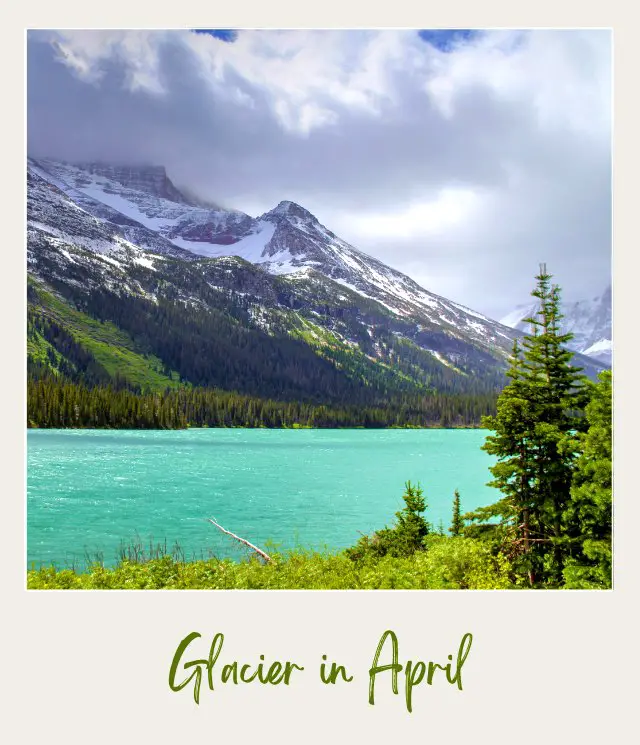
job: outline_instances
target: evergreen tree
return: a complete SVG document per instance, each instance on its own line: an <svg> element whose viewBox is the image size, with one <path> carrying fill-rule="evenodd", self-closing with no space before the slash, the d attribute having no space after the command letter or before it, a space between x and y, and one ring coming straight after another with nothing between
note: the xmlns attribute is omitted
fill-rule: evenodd
<svg viewBox="0 0 640 745"><path fill-rule="evenodd" d="M565 346L573 335L560 333L560 289L550 283L551 277L542 264L533 295L539 302L538 312L526 320L531 324L531 332L525 336L521 347L515 342L508 375L511 380L499 397L496 416L484 419L484 425L496 433L487 437L483 449L499 459L491 469L494 480L489 484L500 489L504 495L488 514L498 516L507 525L509 550L518 569L525 574L530 584L541 583L560 584L565 561L571 549L571 543L565 529L564 514L569 502L574 454L561 446L568 433L582 427L586 386L580 369L571 365L572 354Z"/></svg>
<svg viewBox="0 0 640 745"><path fill-rule="evenodd" d="M569 529L574 525L577 536L578 551L567 563L564 573L567 588L611 587L612 557L612 373L608 370L600 374L598 383L592 386L592 395L585 412L589 427L586 433L568 438L568 447L573 451L579 448L580 454L575 463L570 501L567 506L565 519Z"/></svg>
<svg viewBox="0 0 640 745"><path fill-rule="evenodd" d="M431 529L423 514L427 507L423 492L419 485L414 487L409 480L405 486L405 491L403 498L405 504L404 508L396 513L396 524L392 527L386 527L377 531L371 536L363 536L354 547L346 550L346 555L354 561L360 560L369 555L378 558L388 554L394 556L412 556L416 551L424 550L426 538L429 534Z"/></svg>
<svg viewBox="0 0 640 745"><path fill-rule="evenodd" d="M461 536L464 525L461 515L461 501L459 492L457 488L454 492L452 522L449 531L453 537Z"/></svg>
<svg viewBox="0 0 640 745"><path fill-rule="evenodd" d="M403 497L405 504L404 508L396 513L396 525L392 530L394 534L393 538L402 548L401 553L412 553L422 548L424 540L429 532L429 525L423 515L426 509L426 501L423 495L423 491L420 486L414 486L407 480Z"/></svg>

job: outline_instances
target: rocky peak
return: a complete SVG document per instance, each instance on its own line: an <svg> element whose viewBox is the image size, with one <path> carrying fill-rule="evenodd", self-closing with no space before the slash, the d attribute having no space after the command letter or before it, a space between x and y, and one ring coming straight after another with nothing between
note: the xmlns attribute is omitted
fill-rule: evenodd
<svg viewBox="0 0 640 745"><path fill-rule="evenodd" d="M263 215L261 219L280 218L284 218L294 222L300 220L313 223L318 223L317 218L311 213L297 203L287 200L283 200L273 209Z"/></svg>
<svg viewBox="0 0 640 745"><path fill-rule="evenodd" d="M88 163L77 164L79 168L91 173L117 182L128 188L143 192L181 204L188 204L189 200L176 188L167 175L165 167L160 165L121 166L99 162L92 162Z"/></svg>

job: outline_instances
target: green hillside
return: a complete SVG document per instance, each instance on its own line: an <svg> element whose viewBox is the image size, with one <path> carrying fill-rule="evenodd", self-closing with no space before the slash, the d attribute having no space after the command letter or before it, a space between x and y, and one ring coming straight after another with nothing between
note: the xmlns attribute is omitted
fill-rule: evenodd
<svg viewBox="0 0 640 745"><path fill-rule="evenodd" d="M30 278L28 288L27 351L28 370L32 373L46 372L76 380L100 383L118 383L134 389L153 391L179 387L179 375L167 370L159 358L142 350L128 334L110 322L97 320L73 307L69 302L57 297Z"/></svg>

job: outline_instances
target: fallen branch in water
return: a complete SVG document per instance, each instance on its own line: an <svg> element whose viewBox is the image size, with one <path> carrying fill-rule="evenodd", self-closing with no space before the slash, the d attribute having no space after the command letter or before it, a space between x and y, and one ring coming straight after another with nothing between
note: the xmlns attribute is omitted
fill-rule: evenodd
<svg viewBox="0 0 640 745"><path fill-rule="evenodd" d="M271 562L271 557L263 551L248 541L227 530L224 528L212 518L208 518L206 519L222 532L230 536L239 542L250 548L252 550L267 563Z"/></svg>

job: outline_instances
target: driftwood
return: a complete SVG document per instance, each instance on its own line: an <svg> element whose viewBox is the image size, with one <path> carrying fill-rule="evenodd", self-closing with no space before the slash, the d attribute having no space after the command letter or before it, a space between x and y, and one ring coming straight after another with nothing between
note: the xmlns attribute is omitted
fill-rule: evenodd
<svg viewBox="0 0 640 745"><path fill-rule="evenodd" d="M226 534L252 550L267 563L272 561L271 557L259 548L243 538L227 530L223 527L213 518L208 518L206 519L222 532Z"/></svg>

